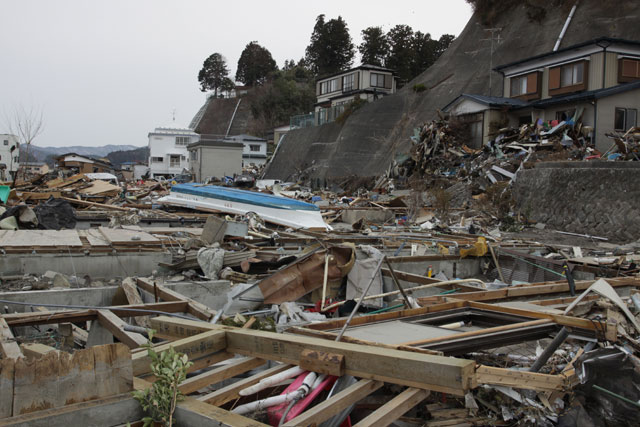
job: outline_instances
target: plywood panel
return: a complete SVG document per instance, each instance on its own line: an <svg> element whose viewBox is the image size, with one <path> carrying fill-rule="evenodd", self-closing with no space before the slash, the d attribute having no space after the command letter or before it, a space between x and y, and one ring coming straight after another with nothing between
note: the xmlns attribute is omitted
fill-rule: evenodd
<svg viewBox="0 0 640 427"><path fill-rule="evenodd" d="M6 230L0 237L0 247L35 247L33 246L44 247L48 246L55 247L63 246L73 247L82 246L82 243L76 230Z"/></svg>

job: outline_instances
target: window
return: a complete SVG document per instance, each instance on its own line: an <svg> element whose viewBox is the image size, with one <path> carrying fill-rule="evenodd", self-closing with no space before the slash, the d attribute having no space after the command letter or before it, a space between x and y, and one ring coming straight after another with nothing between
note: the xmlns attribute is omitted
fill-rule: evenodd
<svg viewBox="0 0 640 427"><path fill-rule="evenodd" d="M622 83L634 81L640 79L640 60L636 59L626 58L620 58L618 65L618 82Z"/></svg>
<svg viewBox="0 0 640 427"><path fill-rule="evenodd" d="M356 74L350 74L348 75L343 77L343 82L342 80L343 86L343 92L351 91L354 89L355 75Z"/></svg>
<svg viewBox="0 0 640 427"><path fill-rule="evenodd" d="M163 157L151 157L151 162L154 163L162 163L163 161Z"/></svg>
<svg viewBox="0 0 640 427"><path fill-rule="evenodd" d="M588 89L587 88L587 83L588 79L587 75L588 69L585 65L588 61L579 61L555 67L549 69L549 95L554 96Z"/></svg>
<svg viewBox="0 0 640 427"><path fill-rule="evenodd" d="M252 144L248 147L250 147L250 151L253 152L259 152L260 150L260 145L256 145Z"/></svg>
<svg viewBox="0 0 640 427"><path fill-rule="evenodd" d="M571 110L557 111L556 113L556 117L555 117L558 122L565 121L566 121L573 118L577 110L573 109L569 109Z"/></svg>
<svg viewBox="0 0 640 427"><path fill-rule="evenodd" d="M527 75L523 76L515 77L511 78L511 97L523 95L527 93Z"/></svg>
<svg viewBox="0 0 640 427"><path fill-rule="evenodd" d="M384 88L385 86L385 74L371 73L370 76L370 86L373 87L377 87Z"/></svg>
<svg viewBox="0 0 640 427"><path fill-rule="evenodd" d="M180 167L180 155L170 155L170 167Z"/></svg>
<svg viewBox="0 0 640 427"><path fill-rule="evenodd" d="M614 125L614 129L618 131L626 131L633 127L637 124L637 109L615 108Z"/></svg>
<svg viewBox="0 0 640 427"><path fill-rule="evenodd" d="M197 150L194 150L190 152L190 157L192 161L197 161L198 156L197 155Z"/></svg>
<svg viewBox="0 0 640 427"><path fill-rule="evenodd" d="M10 142L8 140L4 140L3 143L5 146L8 146L8 142Z"/></svg>
<svg viewBox="0 0 640 427"><path fill-rule="evenodd" d="M186 156L182 155L181 158L181 160L184 160L182 161L186 160Z"/></svg>
<svg viewBox="0 0 640 427"><path fill-rule="evenodd" d="M190 141L190 137L184 136L177 136L176 139L176 145L184 146L188 145Z"/></svg>
<svg viewBox="0 0 640 427"><path fill-rule="evenodd" d="M583 77L584 63L577 63L573 64L568 64L561 67L561 73L560 86L563 87L571 86L583 83Z"/></svg>
<svg viewBox="0 0 640 427"><path fill-rule="evenodd" d="M334 92L338 90L338 78L330 80L321 83L320 86L320 94L324 94Z"/></svg>

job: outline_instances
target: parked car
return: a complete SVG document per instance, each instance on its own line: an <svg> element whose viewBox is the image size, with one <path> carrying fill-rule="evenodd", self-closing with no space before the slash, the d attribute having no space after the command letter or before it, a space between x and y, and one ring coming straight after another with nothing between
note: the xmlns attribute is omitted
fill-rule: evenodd
<svg viewBox="0 0 640 427"><path fill-rule="evenodd" d="M171 180L172 184L174 183L178 184L183 183L187 183L193 181L193 176L190 174L180 174L178 175L177 175Z"/></svg>

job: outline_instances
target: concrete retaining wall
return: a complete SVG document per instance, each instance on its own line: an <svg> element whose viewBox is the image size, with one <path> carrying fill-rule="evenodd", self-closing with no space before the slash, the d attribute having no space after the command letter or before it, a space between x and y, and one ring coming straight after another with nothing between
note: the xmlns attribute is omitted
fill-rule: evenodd
<svg viewBox="0 0 640 427"><path fill-rule="evenodd" d="M558 230L604 237L628 242L640 239L640 218L637 214L640 210L640 163L634 162L551 162L538 164L532 169L525 169L518 174L513 193L519 210L531 219L546 224L547 228Z"/></svg>

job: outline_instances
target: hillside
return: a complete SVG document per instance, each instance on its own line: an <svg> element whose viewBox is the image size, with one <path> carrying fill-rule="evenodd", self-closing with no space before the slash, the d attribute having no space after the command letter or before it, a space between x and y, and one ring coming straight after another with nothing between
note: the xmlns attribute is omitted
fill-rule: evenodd
<svg viewBox="0 0 640 427"><path fill-rule="evenodd" d="M32 144L29 148L29 161L33 161L42 162L46 161L49 156L53 157L71 152L90 157L105 157L110 153L116 151L136 150L138 147L130 145L107 145L98 147L76 146L54 147L42 147ZM26 153L27 147L23 144L20 148L21 161L26 161Z"/></svg>
<svg viewBox="0 0 640 427"><path fill-rule="evenodd" d="M289 179L301 171L316 184L349 176L377 176L385 171L396 154L406 152L409 147L409 138L415 127L436 117L436 112L462 93L469 93L489 95L489 70L493 67L551 51L566 20L570 7L548 8L546 15L538 23L530 19L531 9L523 2L496 16L490 27L502 28L491 55L491 34L485 30L476 12L463 31L436 63L395 95L367 105L350 116L343 126L334 123L320 127L300 129L289 132L267 172L266 178ZM617 2L613 8L609 1L582 0L560 46L565 47L603 36L640 40L640 27L637 23L640 16L637 1ZM502 77L493 71L491 95L502 96ZM416 94L411 88L418 83L424 84L428 90Z"/></svg>

